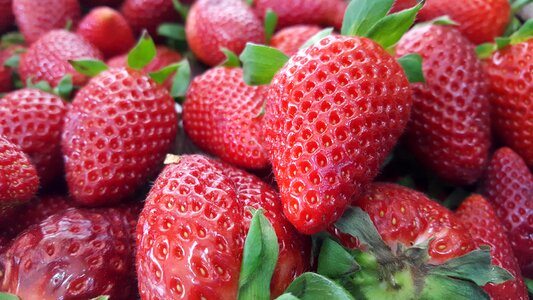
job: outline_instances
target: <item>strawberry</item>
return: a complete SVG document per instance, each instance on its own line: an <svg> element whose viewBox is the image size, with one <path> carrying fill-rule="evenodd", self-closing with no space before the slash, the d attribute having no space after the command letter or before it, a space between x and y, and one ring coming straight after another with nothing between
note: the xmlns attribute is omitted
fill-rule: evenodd
<svg viewBox="0 0 533 300"><path fill-rule="evenodd" d="M242 69L236 68L216 67L193 79L188 91L183 109L183 125L185 130L194 143L203 149L218 156L225 161L238 166L249 169L265 169L269 164L266 152L261 144L261 123L262 117L257 117L263 106L267 88L262 86L257 87L249 86L244 82Z"/></svg>
<svg viewBox="0 0 533 300"><path fill-rule="evenodd" d="M78 0L43 0L37 3L33 0L13 0L13 11L16 21L18 27L29 45L51 30L65 28L68 22L72 22L74 27L77 23L81 15L81 10Z"/></svg>
<svg viewBox="0 0 533 300"><path fill-rule="evenodd" d="M506 230L515 254L521 267L524 276L533 278L533 263L530 258L533 257L533 240L530 238L533 233L533 175L526 165L523 159L509 148L500 148L493 156L488 169L484 186L484 192L488 199L494 205L496 213Z"/></svg>
<svg viewBox="0 0 533 300"><path fill-rule="evenodd" d="M308 40L316 34L321 31L320 27L312 25L297 25L293 26L287 27L277 32L272 38L270 42L270 45L280 50L288 56L291 56L297 53L300 47Z"/></svg>
<svg viewBox="0 0 533 300"><path fill-rule="evenodd" d="M243 0L199 0L192 6L187 19L186 26L186 33L188 45L197 57L203 62L211 66L217 65L223 61L225 56L220 49L224 47L238 54L243 50L247 42L256 43L260 44L265 42L264 31L261 22Z"/></svg>
<svg viewBox="0 0 533 300"><path fill-rule="evenodd" d="M124 1L122 0L80 0L81 3L87 6L97 7L98 6L105 6L114 7L119 5Z"/></svg>
<svg viewBox="0 0 533 300"><path fill-rule="evenodd" d="M13 23L14 21L14 17L12 9L12 0L0 0L0 32L2 32L9 28Z"/></svg>
<svg viewBox="0 0 533 300"><path fill-rule="evenodd" d="M137 228L137 269L141 299L168 299L172 298L189 299L211 298L222 299L236 299L245 233L249 226L250 218L248 207L263 208L267 217L275 229L280 245L279 260L271 284L273 296L279 295L290 281L306 268L306 240L295 231L283 216L277 194L271 187L245 172L198 155L172 157L173 163L167 166L160 175L149 194Z"/></svg>
<svg viewBox="0 0 533 300"><path fill-rule="evenodd" d="M94 46L78 35L64 30L53 30L40 38L29 47L27 51L21 57L19 69L20 75L23 81L30 79L36 82L43 80L49 82L51 86L56 86L65 75L72 74L74 85L84 85L89 78L75 71L68 61L81 58L88 59L101 59L103 54Z"/></svg>
<svg viewBox="0 0 533 300"><path fill-rule="evenodd" d="M172 0L125 0L120 9L122 14L128 22L135 33L138 34L144 29L148 30L151 36L157 36L157 29L159 25L165 22L170 22L178 20L179 16L173 5Z"/></svg>
<svg viewBox="0 0 533 300"><path fill-rule="evenodd" d="M152 79L140 72L132 69L116 68L104 72L95 77L77 93L67 114L62 139L62 148L65 160L66 177L70 193L78 203L92 206L118 202L131 195L155 174L175 139L178 122L173 100L166 89L156 84Z"/></svg>
<svg viewBox="0 0 533 300"><path fill-rule="evenodd" d="M510 4L508 0L493 0L489 1L483 0L471 0L467 1L459 0L427 0L419 15L420 21L428 21L446 15L457 23L461 32L472 42L476 44L492 41L497 37L503 34L508 23L511 9Z"/></svg>
<svg viewBox="0 0 533 300"><path fill-rule="evenodd" d="M412 85L414 96L413 111L406 135L406 143L418 159L439 176L449 182L461 185L472 184L481 176L487 163L490 144L489 95L488 87L481 63L477 58L474 47L458 30L451 26L427 25L409 31L399 42L396 49L398 57L410 53L419 53L423 59L423 68L426 80L425 84L417 83Z"/></svg>
<svg viewBox="0 0 533 300"><path fill-rule="evenodd" d="M526 288L523 281L518 263L514 255L504 229L488 201L479 195L473 195L466 199L457 210L457 214L460 220L473 238L477 246L488 245L491 249L492 263L508 270L514 277L514 279L500 285L487 284L484 288L493 300L500 300L509 299L524 300L528 299Z"/></svg>
<svg viewBox="0 0 533 300"><path fill-rule="evenodd" d="M417 0L395 0L392 8L391 9L390 13L398 12L412 7L416 5L417 4Z"/></svg>
<svg viewBox="0 0 533 300"><path fill-rule="evenodd" d="M7 60L12 56L12 52L8 49L3 49L5 50L0 50L0 93L10 92L13 88L12 77L12 69L9 67L4 65Z"/></svg>
<svg viewBox="0 0 533 300"><path fill-rule="evenodd" d="M76 33L81 36L101 50L105 57L110 57L124 53L130 50L135 44L135 38L129 25L122 15L113 9L108 7L96 7L89 12L82 20L77 28Z"/></svg>
<svg viewBox="0 0 533 300"><path fill-rule="evenodd" d="M61 133L63 128L64 118L67 111L67 103L57 96L43 91L31 88L25 88L17 90L6 95L0 99L0 135L3 135L12 142L20 146L24 152L28 155L38 171L42 186L47 186L55 181L61 176L62 172Z"/></svg>

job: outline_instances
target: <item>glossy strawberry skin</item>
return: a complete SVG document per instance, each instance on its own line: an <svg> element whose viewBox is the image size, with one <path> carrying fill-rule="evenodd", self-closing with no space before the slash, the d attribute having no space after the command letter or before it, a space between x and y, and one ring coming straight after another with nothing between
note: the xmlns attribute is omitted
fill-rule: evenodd
<svg viewBox="0 0 533 300"><path fill-rule="evenodd" d="M413 111L406 135L406 142L417 158L440 177L449 182L460 185L472 184L481 176L487 163L490 144L490 116L488 84L480 62L476 56L474 46L452 26L429 25L413 29L403 36L397 46L397 55L401 56L411 53L417 53L422 55L426 84L418 83L412 85L414 96Z"/></svg>
<svg viewBox="0 0 533 300"><path fill-rule="evenodd" d="M78 203L91 206L118 202L131 195L158 171L175 138L178 122L173 100L167 91L141 72L125 69L111 69L93 78L76 96L67 115L62 138L62 148L65 160L66 177L70 193Z"/></svg>
<svg viewBox="0 0 533 300"><path fill-rule="evenodd" d="M40 38L29 47L26 53L21 56L19 71L21 78L24 82L30 77L34 83L44 80L48 82L55 87L66 74L72 74L74 85L82 86L88 81L88 77L75 71L68 61L82 58L87 59L96 59L101 60L103 57L100 51L93 45L80 36L65 30L53 30Z"/></svg>
<svg viewBox="0 0 533 300"><path fill-rule="evenodd" d="M411 106L411 91L403 71L393 58L374 42L365 38L330 36L290 58L285 66L274 78L269 91L263 126L265 141L280 190L286 216L299 231L306 234L313 234L325 229L340 217L352 199L361 193L363 185L372 181L382 163L402 132L408 120Z"/></svg>
<svg viewBox="0 0 533 300"><path fill-rule="evenodd" d="M0 32L2 32L7 29L12 25L14 21L14 17L12 9L12 0L0 0Z"/></svg>
<svg viewBox="0 0 533 300"><path fill-rule="evenodd" d="M489 76L492 91L494 96L491 99L492 108L493 128L503 141L523 158L530 167L533 167L533 78L530 71L533 70L533 61L531 58L533 51L533 38L528 41L506 47L505 49L495 52L488 61L485 68Z"/></svg>
<svg viewBox="0 0 533 300"><path fill-rule="evenodd" d="M467 1L457 0L428 0L417 17L422 21L428 21L444 15L448 16L457 23L460 31L471 41L476 44L493 41L495 37L502 36L509 21L510 9L510 5L508 0L494 0L490 1L482 0L471 0Z"/></svg>
<svg viewBox="0 0 533 300"><path fill-rule="evenodd" d="M47 0L41 1L37 4L34 0L13 0L13 12L15 16L17 26L23 35L29 45L51 30L65 28L67 22L72 21L74 28L81 17L81 9L78 0Z"/></svg>
<svg viewBox="0 0 533 300"><path fill-rule="evenodd" d="M41 180L41 185L45 187L57 180L62 174L61 134L67 109L67 103L57 96L40 90L28 88L24 88L10 93L0 99L0 135L3 135L12 142L20 146L24 152L28 155L35 166Z"/></svg>
<svg viewBox="0 0 533 300"><path fill-rule="evenodd" d="M272 38L270 42L270 46L277 48L288 56L296 54L301 46L314 35L321 31L320 27L312 25L297 25L293 26L287 27L277 32Z"/></svg>
<svg viewBox="0 0 533 300"><path fill-rule="evenodd" d="M244 82L242 69L236 68L217 67L207 71L194 79L188 91L183 110L183 116L184 128L190 138L201 148L219 157L226 162L248 169L265 169L269 164L266 152L262 145L261 132L261 125L262 117L258 117L264 104L267 88L263 86L249 86Z"/></svg>
<svg viewBox="0 0 533 300"><path fill-rule="evenodd" d="M121 6L120 11L129 23L135 34L139 34L145 28L153 38L157 36L157 29L159 25L165 22L174 22L180 18L173 6L172 0L125 0Z"/></svg>
<svg viewBox="0 0 533 300"><path fill-rule="evenodd" d="M264 30L261 21L254 15L252 11L245 2L238 0L199 0L192 7L189 13L186 24L186 32L188 45L197 57L203 62L210 66L214 66L224 61L225 57L220 48L224 47L234 52L239 55L244 48L247 42L260 44L264 43Z"/></svg>
<svg viewBox="0 0 533 300"><path fill-rule="evenodd" d="M484 193L495 209L496 213L506 230L515 254L518 260L524 276L533 278L533 263L530 258L533 257L533 240L530 238L533 233L533 175L521 157L509 148L500 148L493 156L489 166L484 184Z"/></svg>
<svg viewBox="0 0 533 300"><path fill-rule="evenodd" d="M525 287L517 260L513 253L511 245L507 238L506 233L504 228L498 219L494 210L488 201L479 195L472 195L463 202L457 211L457 216L471 235L477 246L488 245L491 249L492 264L499 266L507 270L516 278L499 285L488 284L483 287L493 300L504 300L509 299L524 300L528 299L526 287Z"/></svg>
<svg viewBox="0 0 533 300"><path fill-rule="evenodd" d="M102 52L105 57L110 57L125 53L131 49L135 44L135 38L129 24L120 13L109 7L97 7L90 11L82 20L77 28L76 33L83 37L97 47Z"/></svg>

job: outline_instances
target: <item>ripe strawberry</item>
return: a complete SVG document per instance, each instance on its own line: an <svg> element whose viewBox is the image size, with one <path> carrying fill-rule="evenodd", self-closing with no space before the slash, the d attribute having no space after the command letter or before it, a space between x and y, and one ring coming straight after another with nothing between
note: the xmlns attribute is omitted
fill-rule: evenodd
<svg viewBox="0 0 533 300"><path fill-rule="evenodd" d="M417 0L395 0L392 8L390 12L391 13L398 12L412 7L416 5L417 4Z"/></svg>
<svg viewBox="0 0 533 300"><path fill-rule="evenodd" d="M243 0L199 0L192 7L189 13L186 24L186 32L188 45L197 57L203 62L211 66L216 65L224 61L225 56L220 49L224 47L234 52L238 55L244 48L247 42L256 43L260 44L264 43L264 31L261 22Z"/></svg>
<svg viewBox="0 0 533 300"><path fill-rule="evenodd" d="M458 209L457 214L460 220L473 238L477 246L488 245L491 249L492 263L501 267L509 271L514 277L514 279L499 285L489 284L483 287L490 295L492 300L516 299L520 299L524 300L528 299L526 288L522 278L517 260L512 251L511 245L508 240L504 229L489 202L479 195L473 195L465 200Z"/></svg>
<svg viewBox="0 0 533 300"><path fill-rule="evenodd" d="M61 133L63 128L64 118L67 111L67 103L57 96L40 90L29 88L25 88L9 93L0 99L0 135L3 135L12 142L20 146L24 152L28 155L35 166L41 180L41 185L45 187L57 180L62 173Z"/></svg>
<svg viewBox="0 0 533 300"><path fill-rule="evenodd" d="M471 0L467 1L459 0L427 0L424 7L420 12L418 16L421 21L428 21L444 15L448 16L457 23L461 32L471 41L476 44L492 41L497 37L503 34L508 23L510 14L510 5L508 0L493 0L489 1L483 0Z"/></svg>
<svg viewBox="0 0 533 300"><path fill-rule="evenodd" d="M144 29L148 30L151 36L157 36L157 29L160 24L166 22L175 22L180 17L173 6L172 0L125 0L122 5L120 10L122 14L128 22L135 33L138 34Z"/></svg>
<svg viewBox="0 0 533 300"><path fill-rule="evenodd" d="M97 6L105 6L114 7L119 5L124 1L122 0L81 0L80 2L85 5L88 6L96 7Z"/></svg>
<svg viewBox="0 0 533 300"><path fill-rule="evenodd" d="M173 100L166 89L156 84L152 79L140 72L123 68L116 68L102 73L93 79L77 93L67 114L62 139L62 147L65 159L66 177L70 193L78 203L90 206L116 203L131 195L157 172L167 152L175 139L178 122Z"/></svg>
<svg viewBox="0 0 533 300"><path fill-rule="evenodd" d="M4 65L7 60L12 56L12 52L8 49L3 49L5 50L0 50L0 93L10 92L13 88L12 77L12 69L9 67Z"/></svg>
<svg viewBox="0 0 533 300"><path fill-rule="evenodd" d="M476 56L474 45L461 35L459 31L451 26L428 25L410 30L400 41L397 46L397 55L400 56L411 53L417 53L422 55L426 84L418 83L412 85L414 96L414 104L411 119L406 135L406 142L418 159L444 180L461 185L474 183L482 174L487 163L490 144L490 126L488 85L480 62Z"/></svg>
<svg viewBox="0 0 533 300"><path fill-rule="evenodd" d="M312 25L297 25L293 26L287 27L277 32L272 38L270 42L270 45L280 50L288 56L294 55L304 43L316 34L321 31L320 27Z"/></svg>
<svg viewBox="0 0 533 300"><path fill-rule="evenodd" d="M411 104L411 93L406 76L399 64L378 44L366 38L334 36L329 36L291 58L273 79L269 92L263 126L266 144L280 190L286 216L299 231L306 234L313 234L325 229L342 215L352 199L360 194L363 185L372 181L377 174L382 163L402 132L408 120Z"/></svg>
<svg viewBox="0 0 533 300"><path fill-rule="evenodd" d="M110 57L124 53L130 50L135 44L135 38L129 24L120 13L109 7L98 7L91 10L82 20L77 28L76 33L81 36L101 50L105 57Z"/></svg>
<svg viewBox="0 0 533 300"><path fill-rule="evenodd" d="M82 86L89 78L75 71L68 61L81 58L88 59L101 59L103 54L94 46L78 35L64 30L53 30L40 38L29 47L26 53L21 56L19 71L23 82L31 78L34 83L42 80L47 81L53 86L57 85L66 74L71 74L73 77L73 84Z"/></svg>
<svg viewBox="0 0 533 300"><path fill-rule="evenodd" d="M248 86L243 80L243 71L239 68L232 68L218 67L210 70L201 75L194 78L188 91L183 109L183 126L189 137L201 148L219 157L226 162L248 169L265 169L269 164L266 152L261 143L261 127L262 117L258 116L264 104L267 88L263 86Z"/></svg>
<svg viewBox="0 0 533 300"><path fill-rule="evenodd" d="M77 23L81 15L81 10L78 0L42 0L37 3L33 0L13 0L13 11L16 21L18 27L29 45L51 30L65 28L67 22L72 22L74 27Z"/></svg>
<svg viewBox="0 0 533 300"><path fill-rule="evenodd" d="M521 267L524 276L533 278L533 263L531 259L533 256L533 240L530 238L533 233L533 175L529 170L522 158L508 148L500 148L493 156L487 172L487 177L484 186L484 192L488 199L494 205L496 213L506 230L515 254Z"/></svg>
<svg viewBox="0 0 533 300"><path fill-rule="evenodd" d="M493 123L493 127L503 141L516 152L521 155L529 166L533 168L533 103L532 99L533 91L533 83L531 75L531 71L533 67L533 60L531 56L533 52L533 38L515 45L511 45L493 54L488 61L485 68L489 76L492 91L494 95L491 99Z"/></svg>
<svg viewBox="0 0 533 300"><path fill-rule="evenodd" d="M12 9L12 0L0 0L0 32L2 32L9 28L13 23L14 21L14 17Z"/></svg>

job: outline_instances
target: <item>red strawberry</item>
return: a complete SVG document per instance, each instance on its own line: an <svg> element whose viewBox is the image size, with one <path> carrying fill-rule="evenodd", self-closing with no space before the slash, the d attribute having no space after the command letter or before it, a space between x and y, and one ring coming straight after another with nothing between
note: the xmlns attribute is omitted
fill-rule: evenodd
<svg viewBox="0 0 533 300"><path fill-rule="evenodd" d="M533 233L533 175L529 170L522 158L508 148L500 148L493 156L488 169L487 176L484 186L484 192L495 208L496 213L506 230L515 254L518 259L523 274L527 277L533 278L533 262L530 257L533 257L533 241L531 237Z"/></svg>
<svg viewBox="0 0 533 300"><path fill-rule="evenodd" d="M438 17L447 15L458 24L460 31L471 41L476 44L492 41L495 38L502 35L508 23L510 14L510 4L508 0L493 0L489 1L483 0L471 0L467 1L459 0L427 0L424 7L418 16L421 21L428 21Z"/></svg>
<svg viewBox="0 0 533 300"><path fill-rule="evenodd" d="M72 22L74 27L79 20L81 13L80 6L78 0L42 0L37 3L33 0L13 0L13 11L16 21L18 27L29 45L51 30L64 28L68 22Z"/></svg>
<svg viewBox="0 0 533 300"><path fill-rule="evenodd" d="M270 42L271 46L276 48L280 50L288 56L294 55L304 43L316 34L321 31L321 27L310 25L296 25L294 26L287 27L277 32L272 38Z"/></svg>
<svg viewBox="0 0 533 300"><path fill-rule="evenodd" d="M218 67L208 71L194 79L188 91L183 110L183 125L185 130L194 143L203 149L218 156L225 161L238 166L249 169L265 169L269 164L266 152L261 143L261 125L262 117L259 116L265 101L267 88L262 86L248 86L243 80L243 71L239 68L232 68Z"/></svg>
<svg viewBox="0 0 533 300"><path fill-rule="evenodd" d="M144 29L148 30L151 36L157 36L157 29L160 24L166 22L174 22L179 19L179 16L173 5L172 0L125 0L121 7L120 11L128 22L135 33L138 34Z"/></svg>
<svg viewBox="0 0 533 300"><path fill-rule="evenodd" d="M400 41L397 46L397 55L400 56L411 53L417 53L422 55L426 84L418 83L412 85L414 96L414 104L411 119L406 136L407 143L417 158L443 179L453 183L462 185L474 183L482 174L487 163L490 144L490 126L488 85L480 62L477 58L474 47L458 30L451 26L428 25L410 30Z"/></svg>
<svg viewBox="0 0 533 300"><path fill-rule="evenodd" d="M2 32L9 28L13 23L14 21L14 17L12 9L12 0L0 0L0 32Z"/></svg>
<svg viewBox="0 0 533 300"><path fill-rule="evenodd" d="M31 78L34 83L42 80L47 81L53 86L57 85L66 74L71 74L73 77L73 85L84 85L89 78L75 71L68 61L82 58L87 59L101 59L103 54L94 46L78 35L64 30L53 30L40 38L28 48L27 52L22 55L19 69L20 75L23 81Z"/></svg>
<svg viewBox="0 0 533 300"><path fill-rule="evenodd" d="M166 89L156 84L152 79L140 72L123 68L106 71L91 80L76 96L67 115L62 138L62 147L65 159L66 177L70 192L77 202L86 205L99 205L117 202L131 195L157 172L165 156L175 139L178 122L173 100Z"/></svg>
<svg viewBox="0 0 533 300"><path fill-rule="evenodd" d="M189 299L236 299L245 233L249 225L250 215L246 212L248 206L265 208L265 214L275 228L280 244L280 258L271 286L273 296L279 295L293 278L306 269L305 239L298 235L283 216L277 195L269 186L250 175L238 170L198 155L180 157L178 162L167 166L158 178L149 194L138 224L137 267L141 299L168 299L172 298Z"/></svg>
<svg viewBox="0 0 533 300"><path fill-rule="evenodd" d="M57 96L35 89L25 88L9 93L0 99L0 135L3 135L12 142L20 146L25 153L30 157L38 172L41 181L41 185L46 186L55 181L61 176L62 172L61 134L63 127L64 117L67 110L67 103Z"/></svg>
<svg viewBox="0 0 533 300"><path fill-rule="evenodd" d="M85 5L94 7L99 6L109 6L114 7L119 5L124 1L122 0L81 0L80 2Z"/></svg>
<svg viewBox="0 0 533 300"><path fill-rule="evenodd" d="M211 66L216 65L224 61L225 56L220 49L224 47L238 54L243 50L247 42L256 43L260 44L264 42L264 31L261 22L243 0L199 0L192 7L189 13L186 24L186 32L188 45L197 57L203 62Z"/></svg>
<svg viewBox="0 0 533 300"><path fill-rule="evenodd" d="M78 27L76 33L83 37L101 50L105 57L110 57L124 53L130 50L135 44L135 38L129 25L122 15L113 9L108 7L98 7L93 9L83 18Z"/></svg>
<svg viewBox="0 0 533 300"><path fill-rule="evenodd" d="M12 52L8 49L3 49L5 50L0 50L0 93L10 92L13 88L12 77L12 69L9 67L4 65L7 60L12 56Z"/></svg>
<svg viewBox="0 0 533 300"><path fill-rule="evenodd" d="M417 0L395 0L392 8L391 9L390 13L393 13L410 8L414 6L418 3Z"/></svg>
<svg viewBox="0 0 533 300"><path fill-rule="evenodd" d="M522 156L529 166L533 168L533 80L531 74L533 67L533 60L531 56L533 52L533 38L515 45L511 45L493 54L485 66L489 77L493 94L492 101L492 107L493 127L504 142L515 151Z"/></svg>
<svg viewBox="0 0 533 300"><path fill-rule="evenodd" d="M484 288L493 300L500 300L509 299L524 300L528 299L526 288L521 275L519 266L503 227L490 204L482 196L474 195L465 200L458 209L457 214L460 220L468 230L472 236L477 246L488 245L491 249L492 263L507 270L514 276L514 280L509 281L499 285L488 284Z"/></svg>
<svg viewBox="0 0 533 300"><path fill-rule="evenodd" d="M352 199L360 193L363 185L372 181L377 174L382 163L402 132L408 120L411 104L411 93L406 76L399 64L378 44L366 38L330 36L293 56L274 78L269 91L263 126L266 144L280 190L286 216L299 231L306 234L313 234L325 229L342 215Z"/></svg>

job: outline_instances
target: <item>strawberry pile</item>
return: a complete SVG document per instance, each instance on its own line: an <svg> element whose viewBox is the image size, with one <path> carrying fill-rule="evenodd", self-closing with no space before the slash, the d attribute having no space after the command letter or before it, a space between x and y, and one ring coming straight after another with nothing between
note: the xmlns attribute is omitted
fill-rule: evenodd
<svg viewBox="0 0 533 300"><path fill-rule="evenodd" d="M533 20L520 19L518 12L531 0L125 0L0 0L0 300L69 299L153 300L190 299L206 300L409 299L461 299L527 300L533 288Z"/></svg>

